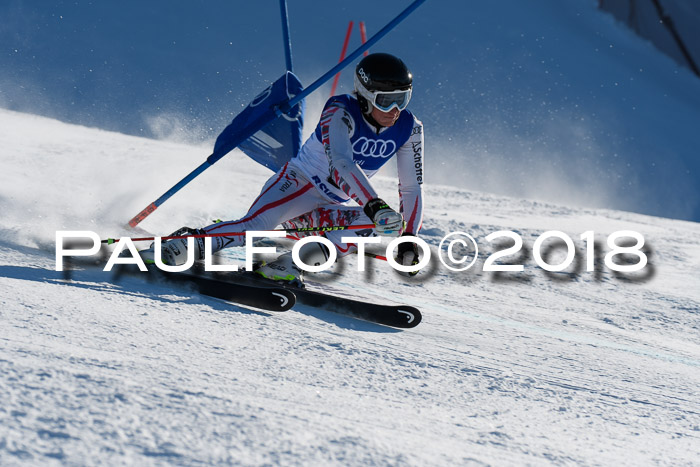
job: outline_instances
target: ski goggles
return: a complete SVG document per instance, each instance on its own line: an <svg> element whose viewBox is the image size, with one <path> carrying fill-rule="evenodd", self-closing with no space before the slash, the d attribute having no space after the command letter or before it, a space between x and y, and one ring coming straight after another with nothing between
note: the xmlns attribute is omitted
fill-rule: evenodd
<svg viewBox="0 0 700 467"><path fill-rule="evenodd" d="M355 75L355 88L359 94L370 102L375 107L384 112L388 112L394 108L394 107L402 111L407 107L412 95L412 87L406 90L385 92L386 91L370 91L366 89Z"/></svg>
<svg viewBox="0 0 700 467"><path fill-rule="evenodd" d="M394 107L401 111L406 108L411 98L412 90L409 89L404 91L384 92L376 92L370 93L374 99L370 100L373 106L384 112L387 112L393 109Z"/></svg>

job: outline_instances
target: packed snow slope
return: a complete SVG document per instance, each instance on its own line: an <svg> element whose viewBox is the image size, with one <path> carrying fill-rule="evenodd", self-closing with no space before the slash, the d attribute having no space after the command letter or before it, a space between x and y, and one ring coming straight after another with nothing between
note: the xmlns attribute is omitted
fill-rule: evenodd
<svg viewBox="0 0 700 467"><path fill-rule="evenodd" d="M560 202L573 206L611 208L700 222L700 132L700 79L598 7L598 0L521 1L428 1L370 50L398 54L410 67L414 76L414 93L410 108L425 123L427 155L430 159L431 181L503 195ZM284 62L278 2L237 2L218 0L179 2L175 7L171 0L103 2L84 0L37 2L6 0L0 3L0 107L48 116L64 121L150 137L175 137L195 142L212 140L250 100L283 73ZM363 20L372 35L409 4L408 0L333 2L296 0L288 2L295 73L307 87L337 62L349 20L356 22L350 48L360 45L357 23ZM330 81L308 101L309 108L320 108L330 92ZM338 91L352 91L351 66L343 72Z"/></svg>
<svg viewBox="0 0 700 467"><path fill-rule="evenodd" d="M521 465L525 464L632 465L698 465L700 443L700 225L616 211L580 209L427 184L424 238L436 253L441 237L456 230L471 233L482 250L476 265L467 272L453 273L435 261L415 279L402 279L383 262L370 263L366 274L357 272L355 256L320 274L322 280L367 295L415 305L424 312L424 322L404 332L301 306L284 313L267 314L137 278L115 279L95 267L73 271L71 281L55 270L54 241L56 230L93 230L103 238L133 234L122 227L128 219L209 154L207 148L162 142L82 127L4 110L0 112L0 429L0 465L96 464L159 465L163 464L324 465ZM270 172L233 152L170 200L142 224L149 231L164 235L183 225L199 226L215 217L232 218L243 213ZM600 243L595 272L573 267L561 273L546 273L533 262L531 250L538 235L555 228L574 238L579 259L585 258L581 234L592 229ZM634 230L644 235L651 263L639 273L618 276L602 265L605 237L618 230ZM526 265L521 273L484 273L484 259L495 250L484 237L499 230L515 230L524 240L525 250L505 260ZM388 200L396 201L396 179L378 178L377 187ZM558 264L562 251L555 251L548 261Z"/></svg>

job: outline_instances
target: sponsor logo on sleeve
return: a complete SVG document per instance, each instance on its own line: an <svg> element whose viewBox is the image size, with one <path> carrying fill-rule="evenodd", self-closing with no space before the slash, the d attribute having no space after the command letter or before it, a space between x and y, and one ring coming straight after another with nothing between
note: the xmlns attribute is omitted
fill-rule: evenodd
<svg viewBox="0 0 700 467"><path fill-rule="evenodd" d="M421 142L414 142L412 143L414 166L416 177L416 179L419 184L423 184L423 174L422 151L422 147Z"/></svg>
<svg viewBox="0 0 700 467"><path fill-rule="evenodd" d="M279 191L285 193L290 187L294 186L295 188L299 186L299 181L298 181L296 172L294 170L290 170L285 176L285 182L280 186Z"/></svg>

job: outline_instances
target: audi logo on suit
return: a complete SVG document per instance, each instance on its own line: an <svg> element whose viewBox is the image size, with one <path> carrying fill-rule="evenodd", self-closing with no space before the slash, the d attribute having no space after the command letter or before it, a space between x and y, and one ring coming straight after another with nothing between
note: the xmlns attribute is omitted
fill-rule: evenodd
<svg viewBox="0 0 700 467"><path fill-rule="evenodd" d="M384 158L389 157L396 152L396 143L392 140L370 139L364 136L357 139L352 145L353 153L359 155L366 157Z"/></svg>

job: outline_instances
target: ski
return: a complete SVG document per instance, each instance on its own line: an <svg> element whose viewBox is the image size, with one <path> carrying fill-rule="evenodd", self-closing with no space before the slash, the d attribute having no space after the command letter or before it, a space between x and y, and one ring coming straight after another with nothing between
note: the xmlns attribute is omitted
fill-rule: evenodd
<svg viewBox="0 0 700 467"><path fill-rule="evenodd" d="M144 276L148 278L188 288L200 294L220 299L235 304L243 305L268 311L280 312L289 310L296 304L296 296L291 290L272 284L245 284L237 282L222 280L217 277L197 272L195 267L193 272L165 272L151 265L148 272L142 272L133 267L120 267L116 272L118 276L123 274Z"/></svg>
<svg viewBox="0 0 700 467"><path fill-rule="evenodd" d="M151 264L148 273L141 272L132 265L115 268L118 276L123 274L144 276L148 278L187 287L200 294L217 298L233 303L269 311L286 311L298 304L320 309L382 325L399 328L414 328L422 321L421 311L410 305L381 304L372 301L342 296L341 290L328 293L321 290L324 284L312 283L317 290L296 287L269 280L248 272L204 273L197 264L187 272L174 273L162 271Z"/></svg>
<svg viewBox="0 0 700 467"><path fill-rule="evenodd" d="M341 296L337 293L326 293L319 290L312 290L285 285L261 277L251 273L238 272L221 274L217 276L223 281L251 286L259 286L266 285L280 287L293 293L296 297L296 303L387 326L399 328L412 328L420 324L422 317L421 312L414 306L381 304L374 302ZM314 283L316 287L323 287L323 285Z"/></svg>

